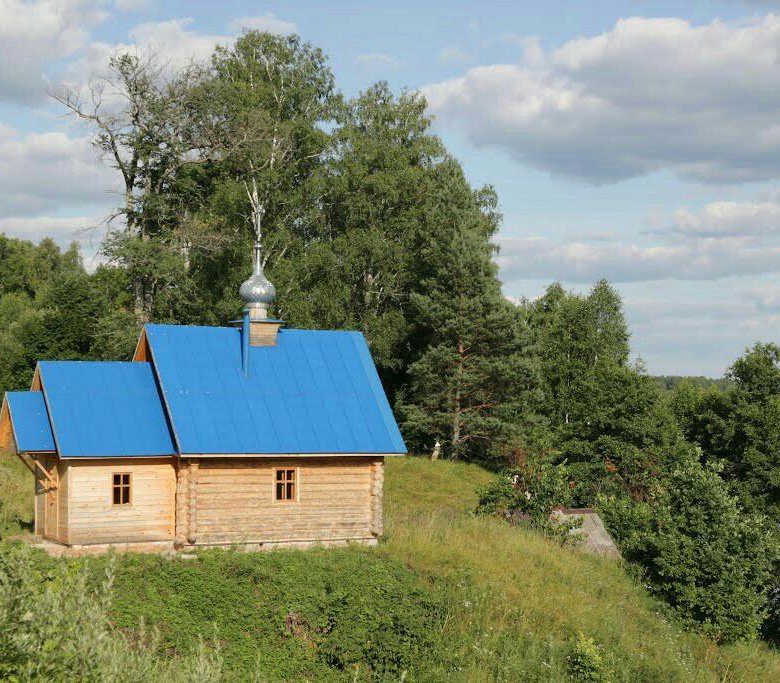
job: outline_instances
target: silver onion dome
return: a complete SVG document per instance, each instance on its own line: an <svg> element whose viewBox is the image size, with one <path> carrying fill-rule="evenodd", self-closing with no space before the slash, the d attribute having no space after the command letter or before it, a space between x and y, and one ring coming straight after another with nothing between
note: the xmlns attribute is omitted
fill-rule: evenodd
<svg viewBox="0 0 780 683"><path fill-rule="evenodd" d="M254 262L253 273L240 287L239 294L243 301L250 305L255 304L261 304L266 307L274 301L276 294L275 286L267 279L262 270L261 257L261 246L259 240L254 243Z"/></svg>

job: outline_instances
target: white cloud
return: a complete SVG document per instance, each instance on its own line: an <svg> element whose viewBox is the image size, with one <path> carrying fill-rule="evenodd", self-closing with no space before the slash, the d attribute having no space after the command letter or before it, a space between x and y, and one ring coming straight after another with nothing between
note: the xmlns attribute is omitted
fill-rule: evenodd
<svg viewBox="0 0 780 683"><path fill-rule="evenodd" d="M712 284L707 286L697 283L694 287L678 288L672 296L627 296L625 300L626 315L632 332L632 347L643 356L650 372L681 375L702 374L713 377L720 376L746 349L757 341L771 338L770 330L776 329L780 321L779 311L762 308L748 291ZM706 301L701 298L701 289L705 289ZM630 286L621 289L634 289Z"/></svg>
<svg viewBox="0 0 780 683"><path fill-rule="evenodd" d="M526 41L520 63L483 66L469 70L461 77L427 86L423 90L440 125L460 129L474 145L499 147L516 159L550 172L596 182L611 182L664 169L705 182L735 182L772 178L780 174L780 87L780 15L733 23L718 20L696 27L683 19L620 19L611 31L597 36L573 40L545 54L534 39Z"/></svg>
<svg viewBox="0 0 780 683"><path fill-rule="evenodd" d="M12 217L0 219L0 231L24 239L36 241L44 237L50 237L58 241L69 241L84 233L84 231L96 225L101 220L94 217L79 216L69 217L55 217L46 216L42 217Z"/></svg>
<svg viewBox="0 0 780 683"><path fill-rule="evenodd" d="M388 53L376 52L378 53L369 53L361 54L354 58L354 62L358 65L368 69L395 69L401 67L403 63Z"/></svg>
<svg viewBox="0 0 780 683"><path fill-rule="evenodd" d="M192 60L199 61L209 58L217 44L228 44L234 40L231 36L202 34L187 27L194 21L190 18L158 22L149 22L143 23L131 29L128 33L133 45L138 49L149 49L159 54L170 61L173 68L177 68L183 66Z"/></svg>
<svg viewBox="0 0 780 683"><path fill-rule="evenodd" d="M114 7L121 12L142 12L151 8L152 4L152 0L114 0Z"/></svg>
<svg viewBox="0 0 780 683"><path fill-rule="evenodd" d="M85 216L63 217L40 216L35 218L21 217L0 218L0 233L16 238L38 242L45 237L51 238L62 249L66 249L73 242L78 243L85 267L90 271L106 260L98 254L105 229L101 226L102 216Z"/></svg>
<svg viewBox="0 0 780 683"><path fill-rule="evenodd" d="M60 132L36 133L22 136L8 127L0 127L0 219L11 216L33 216L37 214L56 211L88 204L107 207L116 203L116 197L110 192L117 187L113 171L97 159L88 137L72 137Z"/></svg>
<svg viewBox="0 0 780 683"><path fill-rule="evenodd" d="M697 213L685 208L678 209L674 216L674 229L683 236L715 237L719 236L780 235L780 203L771 200L742 202L726 201L708 203L701 212Z"/></svg>
<svg viewBox="0 0 780 683"><path fill-rule="evenodd" d="M53 61L71 56L88 42L90 29L105 19L100 0L38 0L34 2L24 2L20 0L0 0L0 100L28 104L42 102L46 96L46 73L48 65Z"/></svg>
<svg viewBox="0 0 780 683"><path fill-rule="evenodd" d="M291 34L297 32L297 27L295 23L278 18L274 14L269 12L262 16L248 17L244 17L233 20L230 24L230 29L237 33L244 29L256 30L279 34Z"/></svg>
<svg viewBox="0 0 780 683"><path fill-rule="evenodd" d="M666 280L717 280L725 277L780 273L780 192L774 191L757 200L710 202L697 211L682 207L677 209L666 227L646 235L652 243L630 243L613 232L594 232L570 241L555 241L541 236L501 239L501 251L498 258L504 280L537 278L552 280L560 279L575 282L591 282L603 277L615 282L636 282Z"/></svg>
<svg viewBox="0 0 780 683"><path fill-rule="evenodd" d="M229 35L203 34L189 28L193 21L190 17L160 22L145 22L137 25L128 31L128 41L119 43L93 42L79 52L79 57L70 62L59 79L61 83L89 98L87 87L89 82L107 76L110 57L119 52L127 52L142 57L153 56L171 72L178 70L193 62L202 62L208 60L216 46L232 43L235 37Z"/></svg>
<svg viewBox="0 0 780 683"><path fill-rule="evenodd" d="M502 281L533 278L588 283L604 277L614 282L634 282L673 279L680 280L713 280L736 275L753 275L780 271L780 246L769 246L753 244L741 238L707 238L680 244L642 245L621 243L556 242L543 237L505 238L501 240L501 251L498 257Z"/></svg>
<svg viewBox="0 0 780 683"><path fill-rule="evenodd" d="M466 63L472 60L471 54L465 50L461 48L453 46L449 46L442 49L439 54L439 60L443 63L447 64L460 63Z"/></svg>
<svg viewBox="0 0 780 683"><path fill-rule="evenodd" d="M746 300L750 302L759 311L780 316L780 287L773 286L758 289L752 288L747 290L743 293Z"/></svg>

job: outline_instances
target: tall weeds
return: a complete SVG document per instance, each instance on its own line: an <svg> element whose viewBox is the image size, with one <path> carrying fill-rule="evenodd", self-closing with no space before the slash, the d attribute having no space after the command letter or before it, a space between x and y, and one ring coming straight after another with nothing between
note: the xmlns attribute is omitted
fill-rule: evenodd
<svg viewBox="0 0 780 683"><path fill-rule="evenodd" d="M0 680L40 681L71 680L103 682L216 681L221 679L221 661L218 653L202 645L193 652L181 657L163 658L156 655L156 632L142 628L128 635L114 629L109 620L114 572L113 563L109 561L102 581L97 589L91 589L89 575L84 568L62 562L46 562L26 545L5 543L0 546Z"/></svg>

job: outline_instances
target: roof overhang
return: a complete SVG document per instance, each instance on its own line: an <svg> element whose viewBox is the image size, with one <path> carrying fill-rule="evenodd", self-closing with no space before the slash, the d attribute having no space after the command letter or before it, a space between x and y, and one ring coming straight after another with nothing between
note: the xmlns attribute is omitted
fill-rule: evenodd
<svg viewBox="0 0 780 683"><path fill-rule="evenodd" d="M253 453L219 454L187 453L175 455L115 455L101 456L97 455L77 456L60 456L61 460L76 461L97 461L120 460L126 459L134 461L143 460L170 460L174 458L191 459L207 459L211 460L226 459L240 459L244 460L263 459L269 460L274 459L308 459L327 458L331 459L346 458L365 458L405 457L407 453Z"/></svg>
<svg viewBox="0 0 780 683"><path fill-rule="evenodd" d="M47 410L42 392L38 391L29 392L5 392L0 413L0 447L7 448L12 445L18 452L35 453L56 453L56 447Z"/></svg>

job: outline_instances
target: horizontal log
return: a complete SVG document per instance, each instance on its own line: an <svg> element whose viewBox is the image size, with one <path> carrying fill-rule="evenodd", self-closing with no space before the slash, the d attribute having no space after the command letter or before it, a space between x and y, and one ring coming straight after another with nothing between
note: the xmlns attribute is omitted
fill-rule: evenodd
<svg viewBox="0 0 780 683"><path fill-rule="evenodd" d="M335 525L319 526L289 526L267 525L246 525L239 527L232 525L199 523L199 533L226 533L234 535L243 535L263 532L265 533L291 535L333 533L349 530L361 529L368 533L369 525L363 520L362 522L347 522Z"/></svg>
<svg viewBox="0 0 780 683"><path fill-rule="evenodd" d="M299 488L299 498L305 497L309 500L331 501L335 500L356 501L367 500L370 496L370 488L366 486L354 486L336 489L325 486L308 486ZM253 500L274 501L274 488L270 485L264 488L246 487L228 487L222 488L199 485L198 495L213 498L229 497L236 500Z"/></svg>
<svg viewBox="0 0 780 683"><path fill-rule="evenodd" d="M173 525L172 519L151 523L146 520L75 520L71 519L69 526L70 530L87 529L130 529L135 528L141 530L167 528Z"/></svg>
<svg viewBox="0 0 780 683"><path fill-rule="evenodd" d="M303 534L293 538L286 536L275 536L264 534L236 536L228 534L204 534L199 538L198 545L220 544L263 543L300 543L311 542L344 541L372 540L373 536L368 533L350 532L343 534L338 533L309 536Z"/></svg>
<svg viewBox="0 0 780 683"><path fill-rule="evenodd" d="M342 466L360 464L382 460L382 456L367 455L363 456L341 456L333 457L303 456L282 458L276 457L253 458L249 457L245 458L213 457L196 458L204 468L218 468L233 467L237 468L263 466L263 467L298 466L314 467L319 466Z"/></svg>
<svg viewBox="0 0 780 683"><path fill-rule="evenodd" d="M238 475L230 473L221 473L217 475L212 473L202 475L200 482L216 485L267 485L277 480L272 476L270 472L261 476L256 474ZM371 478L368 473L359 475L351 474L346 474L330 476L322 476L304 472L298 477L297 481L302 484L315 483L332 486L347 485L357 485L370 486Z"/></svg>

